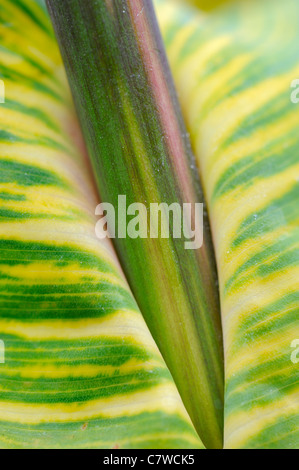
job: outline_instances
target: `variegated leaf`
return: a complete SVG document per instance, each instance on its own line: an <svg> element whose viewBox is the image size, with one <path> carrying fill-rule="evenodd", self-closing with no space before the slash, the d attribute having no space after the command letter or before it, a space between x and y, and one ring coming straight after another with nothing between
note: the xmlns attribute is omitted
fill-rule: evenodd
<svg viewBox="0 0 299 470"><path fill-rule="evenodd" d="M299 77L299 4L297 0L262 0L238 2L205 17L173 2L161 0L156 2L159 18L181 101L196 152L210 212L219 273L225 349L226 377L225 410L225 446L231 448L299 448L299 369L292 359L294 342L299 336L299 107L291 99L291 83Z"/></svg>
<svg viewBox="0 0 299 470"><path fill-rule="evenodd" d="M5 343L5 364L0 364L0 448L125 448L202 447L188 417L171 377L147 328L128 287L111 246L96 239L94 210L98 201L94 190L56 43L43 3L31 0L2 0L0 7L0 77L5 83L5 103L0 105L0 338Z"/></svg>

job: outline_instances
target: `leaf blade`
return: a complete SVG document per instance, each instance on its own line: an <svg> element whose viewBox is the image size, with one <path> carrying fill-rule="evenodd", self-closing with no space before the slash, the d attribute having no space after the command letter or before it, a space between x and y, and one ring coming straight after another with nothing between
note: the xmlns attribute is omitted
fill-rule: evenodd
<svg viewBox="0 0 299 470"><path fill-rule="evenodd" d="M96 221L94 213L98 198L93 188L58 49L45 10L32 1L6 1L1 4L2 22L0 32L2 40L0 74L4 76L6 88L6 101L0 108L1 131L0 136L0 337L5 343L5 364L0 364L0 448L161 448L203 448L183 406L170 374L147 328L124 278L115 254L110 245L97 240L94 229Z"/></svg>
<svg viewBox="0 0 299 470"><path fill-rule="evenodd" d="M225 448L297 448L299 440L298 403L298 367L291 362L292 341L299 337L298 316L298 144L298 110L290 99L290 84L298 74L298 30L297 26L298 2L290 0L286 2L241 2L208 17L191 15L166 1L157 2L157 9L166 41L170 60L201 171L204 176L206 194L210 210L219 271L226 363L225 424ZM188 23L181 20L187 17Z"/></svg>
<svg viewBox="0 0 299 470"><path fill-rule="evenodd" d="M182 120L151 3L137 0L104 2L91 1L83 7L79 1L58 2L50 0L48 4L64 60L81 124L97 180L102 199L118 208L118 195L126 195L128 204L143 203L149 211L151 203L179 203L181 208L184 203L202 202L202 196L196 172L191 168L194 163L189 142ZM220 318L218 312L218 296L212 246L206 219L204 246L197 250L185 250L183 239L146 238L142 239L116 238L115 243L122 265L141 310L176 382L186 407L204 443L212 447L222 447L223 363Z"/></svg>

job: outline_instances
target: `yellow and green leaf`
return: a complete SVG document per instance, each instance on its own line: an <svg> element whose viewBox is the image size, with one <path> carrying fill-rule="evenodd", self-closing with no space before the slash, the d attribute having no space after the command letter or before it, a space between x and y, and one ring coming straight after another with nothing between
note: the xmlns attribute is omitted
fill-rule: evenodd
<svg viewBox="0 0 299 470"><path fill-rule="evenodd" d="M62 63L47 14L42 2L27 0L2 0L0 7L0 77L5 83L5 102L0 106L0 337L5 345L5 364L0 364L0 448L198 448L203 447L184 408L171 376L146 326L122 273L112 247L96 238L94 212L97 200L64 74Z"/></svg>
<svg viewBox="0 0 299 470"><path fill-rule="evenodd" d="M238 2L218 12L203 15L175 2L161 0L156 2L157 10L172 69L195 151L209 208L218 268L224 336L226 387L225 394L225 448L299 448L299 368L291 359L292 351L291 344L299 335L299 157L299 108L291 100L291 82L299 77L299 30L298 26L299 4L297 0L261 0Z"/></svg>

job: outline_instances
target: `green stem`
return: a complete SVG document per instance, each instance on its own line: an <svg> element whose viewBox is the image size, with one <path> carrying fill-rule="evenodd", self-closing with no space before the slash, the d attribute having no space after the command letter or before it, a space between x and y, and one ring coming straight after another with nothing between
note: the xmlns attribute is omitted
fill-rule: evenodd
<svg viewBox="0 0 299 470"><path fill-rule="evenodd" d="M188 137L185 129L151 1L145 0L48 0L49 9L56 32L102 200L118 208L118 195L126 195L128 205L136 202L143 203L149 211L150 203L189 203L202 202L203 198ZM186 250L184 238L115 238L115 245L129 283L146 320L176 382L186 407L204 443L209 447L221 447L223 420L223 355L218 293L214 257L207 218L204 227L204 245L198 250Z"/></svg>

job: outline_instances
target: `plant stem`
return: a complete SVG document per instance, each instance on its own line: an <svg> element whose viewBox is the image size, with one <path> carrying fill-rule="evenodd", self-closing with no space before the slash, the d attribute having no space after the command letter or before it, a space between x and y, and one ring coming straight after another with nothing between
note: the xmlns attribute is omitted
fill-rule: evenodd
<svg viewBox="0 0 299 470"><path fill-rule="evenodd" d="M86 143L92 162L102 200L118 207L118 195L126 195L127 204L143 203L149 211L150 203L187 203L204 202L188 136L185 129L151 1L145 0L48 0L49 9L59 42ZM209 447L221 447L223 419L223 352L216 270L207 216L204 226L204 245L198 250L186 250L183 238L115 238L115 245L127 278L143 314L176 382L186 407L204 443Z"/></svg>

